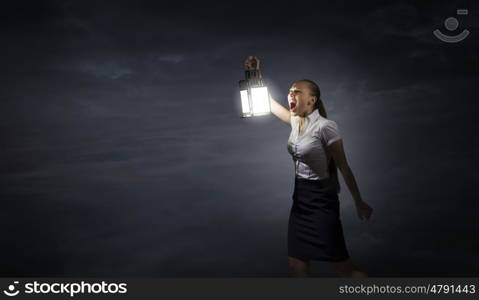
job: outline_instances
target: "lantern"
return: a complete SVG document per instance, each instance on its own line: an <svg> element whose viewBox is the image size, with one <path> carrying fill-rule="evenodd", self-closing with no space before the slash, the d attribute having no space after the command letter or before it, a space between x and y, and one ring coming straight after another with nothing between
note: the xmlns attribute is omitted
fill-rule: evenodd
<svg viewBox="0 0 479 300"><path fill-rule="evenodd" d="M269 95L268 90L262 79L260 75L259 70L245 70L246 79L239 81L241 101L242 113L242 117L250 117L269 114L271 112L270 105Z"/></svg>

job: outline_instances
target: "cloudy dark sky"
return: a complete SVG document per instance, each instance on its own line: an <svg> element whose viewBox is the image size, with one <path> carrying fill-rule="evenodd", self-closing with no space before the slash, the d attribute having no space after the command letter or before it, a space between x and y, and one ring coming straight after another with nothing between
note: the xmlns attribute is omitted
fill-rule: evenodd
<svg viewBox="0 0 479 300"><path fill-rule="evenodd" d="M289 276L286 243L287 224L293 186L293 163L285 148L290 129L273 116L240 119L238 81L244 77L242 65L246 55L260 56L263 71L273 95L284 104L291 82L303 77L319 82L329 118L338 122L347 155L365 201L376 210L369 224L358 220L352 200L343 180L340 201L346 241L353 261L374 276L479 276L479 263L477 173L478 96L479 4L474 1L327 1L276 3L233 2L165 3L154 1L11 1L2 5L0 61L1 202L0 219L2 232L0 276L248 276ZM469 9L469 16L459 16L460 26L452 35L469 28L471 36L456 45L437 40L431 32L438 27L447 33L442 21L455 15L458 8ZM327 263L314 262L314 276L335 276Z"/></svg>

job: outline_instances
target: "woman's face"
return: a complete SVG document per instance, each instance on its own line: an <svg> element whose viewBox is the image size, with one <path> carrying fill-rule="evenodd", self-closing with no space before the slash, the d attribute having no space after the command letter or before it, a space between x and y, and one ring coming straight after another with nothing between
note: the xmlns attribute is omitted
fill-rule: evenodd
<svg viewBox="0 0 479 300"><path fill-rule="evenodd" d="M288 102L291 114L299 116L304 116L308 113L312 111L314 106L315 101L315 97L311 95L310 90L306 82L297 82L291 86L288 96Z"/></svg>

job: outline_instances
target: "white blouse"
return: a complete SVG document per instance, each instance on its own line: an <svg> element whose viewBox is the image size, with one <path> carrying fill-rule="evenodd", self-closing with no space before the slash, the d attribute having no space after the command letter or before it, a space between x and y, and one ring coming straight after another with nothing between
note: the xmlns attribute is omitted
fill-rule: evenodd
<svg viewBox="0 0 479 300"><path fill-rule="evenodd" d="M329 178L328 164L331 157L324 147L328 146L341 138L337 124L333 121L325 118L320 115L318 109L316 109L304 118L303 127L299 133L300 117L291 115L291 122L292 130L288 140L287 147L288 151L292 156L295 167L295 171L296 177L314 180L319 180Z"/></svg>

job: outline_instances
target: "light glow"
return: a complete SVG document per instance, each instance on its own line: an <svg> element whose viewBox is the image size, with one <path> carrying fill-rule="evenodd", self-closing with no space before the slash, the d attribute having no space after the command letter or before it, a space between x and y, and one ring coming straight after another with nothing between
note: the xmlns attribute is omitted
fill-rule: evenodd
<svg viewBox="0 0 479 300"><path fill-rule="evenodd" d="M266 114L270 112L270 108L269 97L267 87L259 87L255 88L251 88L251 98L253 110L253 115L259 115Z"/></svg>

